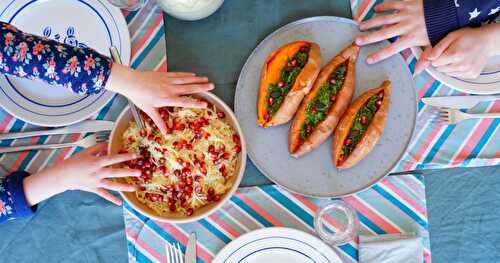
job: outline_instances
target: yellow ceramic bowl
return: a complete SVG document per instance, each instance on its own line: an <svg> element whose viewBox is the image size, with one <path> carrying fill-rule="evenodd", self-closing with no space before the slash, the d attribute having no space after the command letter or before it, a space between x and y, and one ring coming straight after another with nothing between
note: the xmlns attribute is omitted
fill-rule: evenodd
<svg viewBox="0 0 500 263"><path fill-rule="evenodd" d="M217 202L205 206L195 210L191 216L187 216L178 212L160 215L137 199L135 193L131 192L120 192L121 195L133 208L146 216L155 220L172 223L185 223L195 221L205 217L217 210L234 194L238 187L245 171L247 150L244 135L232 110L220 99L211 93L199 93L193 97L205 98L209 103L213 104L218 110L225 112L227 121L239 135L241 139L241 150L237 165L236 174L231 177L232 188ZM117 154L122 146L122 135L128 127L129 123L133 118L128 106L119 116L112 131L108 148L109 154ZM124 183L126 181L122 179Z"/></svg>

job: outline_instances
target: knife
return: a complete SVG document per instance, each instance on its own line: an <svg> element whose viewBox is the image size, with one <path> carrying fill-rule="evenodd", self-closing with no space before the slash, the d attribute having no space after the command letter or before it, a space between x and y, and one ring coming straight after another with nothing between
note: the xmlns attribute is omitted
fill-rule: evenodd
<svg viewBox="0 0 500 263"><path fill-rule="evenodd" d="M196 233L194 232L190 234L186 249L185 258L185 262L188 263L196 263L197 256L196 253L196 242L197 244L196 237Z"/></svg>
<svg viewBox="0 0 500 263"><path fill-rule="evenodd" d="M110 121L94 120L89 120L60 128L36 131L10 133L0 134L0 140L14 139L39 136L48 135L67 134L82 133L92 133L102 131L108 131L113 129L114 123Z"/></svg>
<svg viewBox="0 0 500 263"><path fill-rule="evenodd" d="M456 96L434 97L422 98L422 101L426 104L431 106L438 107L458 109L466 109L471 108L477 105L478 103L486 101L491 101L500 99L500 95L493 95L491 96Z"/></svg>

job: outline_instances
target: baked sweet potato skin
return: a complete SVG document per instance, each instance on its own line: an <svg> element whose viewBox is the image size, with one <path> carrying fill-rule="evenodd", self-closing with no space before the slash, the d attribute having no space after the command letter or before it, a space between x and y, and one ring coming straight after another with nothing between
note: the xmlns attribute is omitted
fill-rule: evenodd
<svg viewBox="0 0 500 263"><path fill-rule="evenodd" d="M341 120L335 132L332 147L332 154L333 162L339 170L350 168L357 164L361 160L371 151L382 134L389 109L391 97L391 83L389 80L385 80L379 87L370 90L364 93L356 99L348 109ZM344 141L347 137L353 124L355 118L359 110L369 98L381 91L384 90L384 96L380 107L374 116L372 121L365 132L363 136L348 157L343 160L340 157Z"/></svg>
<svg viewBox="0 0 500 263"><path fill-rule="evenodd" d="M339 121L351 102L355 87L355 70L359 49L358 45L352 44L343 50L333 58L330 61L320 72L310 92L302 102L297 112L289 131L289 151L292 156L298 158L312 151L324 142L333 132ZM326 119L319 123L313 132L306 140L302 142L300 136L301 129L304 124L307 114L306 109L310 102L314 99L321 88L328 80L331 74L336 68L347 61L347 69L345 79L342 87L338 94L334 104L329 109Z"/></svg>
<svg viewBox="0 0 500 263"><path fill-rule="evenodd" d="M259 92L257 103L257 123L264 128L284 124L290 121L293 117L305 95L309 93L310 89L320 70L321 64L321 55L319 45L315 43L306 41L296 41L283 46L268 56L261 72ZM310 45L309 57L307 62L297 77L293 86L290 91L286 96L280 107L267 122L264 116L267 114L267 105L268 89L269 85L279 81L281 71L286 64L288 58L292 57L299 51L301 47L306 45Z"/></svg>

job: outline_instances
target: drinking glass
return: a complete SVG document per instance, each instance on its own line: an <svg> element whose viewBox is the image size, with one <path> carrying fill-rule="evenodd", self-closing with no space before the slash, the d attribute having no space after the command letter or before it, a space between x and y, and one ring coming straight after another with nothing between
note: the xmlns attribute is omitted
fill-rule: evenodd
<svg viewBox="0 0 500 263"><path fill-rule="evenodd" d="M358 228L358 218L354 209L348 204L341 200L334 200L317 212L314 221L314 227L319 236L327 243L333 246L335 246L347 243L356 237Z"/></svg>
<svg viewBox="0 0 500 263"><path fill-rule="evenodd" d="M145 4L147 0L108 0L111 4L121 9L124 9L130 11L135 11L143 7Z"/></svg>

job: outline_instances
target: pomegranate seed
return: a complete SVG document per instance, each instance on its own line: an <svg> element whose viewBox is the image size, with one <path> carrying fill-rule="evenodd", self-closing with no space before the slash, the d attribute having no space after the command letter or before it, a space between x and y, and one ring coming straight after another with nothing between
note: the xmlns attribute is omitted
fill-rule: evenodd
<svg viewBox="0 0 500 263"><path fill-rule="evenodd" d="M155 142L159 144L160 144L162 140L161 137L157 136L155 139Z"/></svg>
<svg viewBox="0 0 500 263"><path fill-rule="evenodd" d="M185 193L188 193L190 196L193 191L193 188L192 187L188 185L189 186L186 186L184 190L185 190Z"/></svg>
<svg viewBox="0 0 500 263"><path fill-rule="evenodd" d="M223 144L221 144L219 148L220 153L221 152L224 152L225 150L225 145Z"/></svg>
<svg viewBox="0 0 500 263"><path fill-rule="evenodd" d="M278 87L283 88L285 86L285 82L281 80L278 82Z"/></svg>
<svg viewBox="0 0 500 263"><path fill-rule="evenodd" d="M193 145L191 144L187 144L186 147L187 150L192 150L193 149Z"/></svg>
<svg viewBox="0 0 500 263"><path fill-rule="evenodd" d="M135 139L131 137L129 137L128 140L129 143L134 143L135 141Z"/></svg>
<svg viewBox="0 0 500 263"><path fill-rule="evenodd" d="M139 190L141 191L145 191L147 189L143 186L139 186Z"/></svg>
<svg viewBox="0 0 500 263"><path fill-rule="evenodd" d="M148 169L151 168L151 163L149 162L145 162L144 164L144 168Z"/></svg>
<svg viewBox="0 0 500 263"><path fill-rule="evenodd" d="M153 134L149 134L147 138L149 141L153 141L155 137L154 136Z"/></svg>
<svg viewBox="0 0 500 263"><path fill-rule="evenodd" d="M204 175L208 174L207 173L207 168L206 167L202 167L200 170L200 172Z"/></svg>
<svg viewBox="0 0 500 263"><path fill-rule="evenodd" d="M208 150L209 153L214 153L215 151L215 146L213 145L209 145Z"/></svg>
<svg viewBox="0 0 500 263"><path fill-rule="evenodd" d="M300 52L307 52L308 50L308 46L303 46L300 48Z"/></svg>
<svg viewBox="0 0 500 263"><path fill-rule="evenodd" d="M383 98L384 96L384 92L382 89L378 94L379 98Z"/></svg>
<svg viewBox="0 0 500 263"><path fill-rule="evenodd" d="M317 113L317 110L314 106L311 110L312 113L315 114Z"/></svg>
<svg viewBox="0 0 500 263"><path fill-rule="evenodd" d="M167 172L167 167L165 166L160 166L160 170L162 174L166 174Z"/></svg>
<svg viewBox="0 0 500 263"><path fill-rule="evenodd" d="M330 101L333 102L335 102L336 98L336 96L335 95L331 95L330 97Z"/></svg>
<svg viewBox="0 0 500 263"><path fill-rule="evenodd" d="M175 129L181 131L185 129L185 124L181 123L177 123L175 126Z"/></svg>
<svg viewBox="0 0 500 263"><path fill-rule="evenodd" d="M220 201L221 197L221 195L215 195L213 198L214 201L216 202Z"/></svg>
<svg viewBox="0 0 500 263"><path fill-rule="evenodd" d="M298 63L297 60L293 59L294 60L291 60L288 64L289 67L296 67Z"/></svg>
<svg viewBox="0 0 500 263"><path fill-rule="evenodd" d="M232 138L234 140L232 141L238 144L242 141L241 140L239 136L240 135L234 134Z"/></svg>
<svg viewBox="0 0 500 263"><path fill-rule="evenodd" d="M360 118L360 123L364 125L367 123L367 119L366 116L362 115Z"/></svg>
<svg viewBox="0 0 500 263"><path fill-rule="evenodd" d="M208 195L206 198L207 203L208 202L211 202L213 200L213 196L212 195Z"/></svg>
<svg viewBox="0 0 500 263"><path fill-rule="evenodd" d="M194 189L195 192L197 193L201 193L202 191L202 187L200 186L196 186Z"/></svg>
<svg viewBox="0 0 500 263"><path fill-rule="evenodd" d="M186 176L190 176L191 174L191 169L187 168L183 168L182 171L182 175Z"/></svg>
<svg viewBox="0 0 500 263"><path fill-rule="evenodd" d="M268 122L270 118L268 114L264 114L264 116L263 117L266 122Z"/></svg>
<svg viewBox="0 0 500 263"><path fill-rule="evenodd" d="M229 160L230 156L231 155L227 152L225 152L222 156L223 159L228 160Z"/></svg>
<svg viewBox="0 0 500 263"><path fill-rule="evenodd" d="M210 137L210 133L204 133L204 138L207 139Z"/></svg>
<svg viewBox="0 0 500 263"><path fill-rule="evenodd" d="M174 176L176 177L180 177L181 173L181 171L177 169L175 170L174 171Z"/></svg>
<svg viewBox="0 0 500 263"><path fill-rule="evenodd" d="M237 154L241 152L241 146L237 145L234 147L234 150Z"/></svg>
<svg viewBox="0 0 500 263"><path fill-rule="evenodd" d="M180 181L178 184L179 188L183 190L185 188L186 184L184 181Z"/></svg>
<svg viewBox="0 0 500 263"><path fill-rule="evenodd" d="M176 205L177 204L171 204L169 205L169 209L171 212L175 212L177 208Z"/></svg>
<svg viewBox="0 0 500 263"><path fill-rule="evenodd" d="M200 182L202 180L202 176L198 175L196 176L194 177L196 178L194 178L196 182Z"/></svg>
<svg viewBox="0 0 500 263"><path fill-rule="evenodd" d="M349 138L348 138L344 141L344 145L350 145L352 142L353 141Z"/></svg>
<svg viewBox="0 0 500 263"><path fill-rule="evenodd" d="M312 127L309 123L306 127L306 132L308 133L312 132Z"/></svg>
<svg viewBox="0 0 500 263"><path fill-rule="evenodd" d="M218 118L222 118L220 119L225 118L225 113L221 111L218 111L217 114Z"/></svg>
<svg viewBox="0 0 500 263"><path fill-rule="evenodd" d="M207 194L210 195L214 195L215 193L215 192L214 188L210 187L209 189L208 187Z"/></svg>
<svg viewBox="0 0 500 263"><path fill-rule="evenodd" d="M166 159L164 158L160 158L159 160L159 164L163 164L161 165L165 164Z"/></svg>
<svg viewBox="0 0 500 263"><path fill-rule="evenodd" d="M342 153L341 155L339 155L337 162L337 164L339 164L343 162L345 157L344 156Z"/></svg>
<svg viewBox="0 0 500 263"><path fill-rule="evenodd" d="M171 134L173 131L173 129L172 128L167 126L167 132L166 130L167 134Z"/></svg>
<svg viewBox="0 0 500 263"><path fill-rule="evenodd" d="M193 208L188 208L186 211L186 215L189 216L191 216L194 212Z"/></svg>
<svg viewBox="0 0 500 263"><path fill-rule="evenodd" d="M337 83L335 79L333 78L332 79L331 78L329 82L331 83L329 84L335 85Z"/></svg>
<svg viewBox="0 0 500 263"><path fill-rule="evenodd" d="M141 129L140 132L140 136L142 137L146 137L147 133L148 132L144 129Z"/></svg>
<svg viewBox="0 0 500 263"><path fill-rule="evenodd" d="M381 100L377 100L375 103L376 107L379 108L380 108L380 107L382 104L382 100L380 99Z"/></svg>

